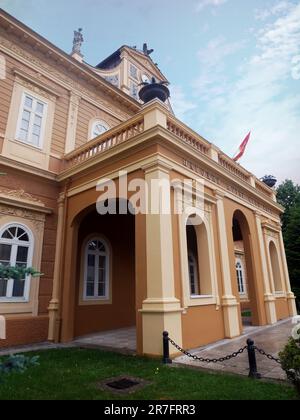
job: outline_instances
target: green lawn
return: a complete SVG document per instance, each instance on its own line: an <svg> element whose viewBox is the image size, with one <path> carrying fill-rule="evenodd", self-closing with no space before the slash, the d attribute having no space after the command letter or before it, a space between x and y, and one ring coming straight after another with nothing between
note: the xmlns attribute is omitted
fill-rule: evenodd
<svg viewBox="0 0 300 420"><path fill-rule="evenodd" d="M6 378L4 382L0 384L0 400L9 399L35 400L40 399L94 400L125 399L186 400L190 399L203 400L211 399L238 400L246 399L251 400L288 400L297 399L297 395L293 388L286 385L256 381L236 376L208 373L191 369L163 366L159 361L94 350L68 349L60 349L31 353L40 356L40 366L31 368L23 374L14 373ZM136 393L120 397L99 389L98 383L105 379L122 375L126 375L143 378L152 383Z"/></svg>

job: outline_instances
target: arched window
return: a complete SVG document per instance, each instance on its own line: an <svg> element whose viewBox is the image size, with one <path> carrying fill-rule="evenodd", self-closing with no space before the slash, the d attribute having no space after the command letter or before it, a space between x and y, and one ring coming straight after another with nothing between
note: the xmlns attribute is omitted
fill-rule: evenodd
<svg viewBox="0 0 300 420"><path fill-rule="evenodd" d="M107 245L101 238L94 238L87 243L85 254L84 290L84 300L94 300L109 299L109 250Z"/></svg>
<svg viewBox="0 0 300 420"><path fill-rule="evenodd" d="M269 245L270 258L271 262L271 267L274 284L275 290L275 292L282 292L283 288L281 278L281 273L279 259L277 249L275 244L272 240Z"/></svg>
<svg viewBox="0 0 300 420"><path fill-rule="evenodd" d="M33 238L29 229L22 225L12 224L0 230L0 264L5 266L20 267L28 268L32 262ZM29 293L29 288L30 276L28 276L24 279L19 280L7 279L0 279L0 300L9 300L11 301L28 299Z"/></svg>
<svg viewBox="0 0 300 420"><path fill-rule="evenodd" d="M244 295L242 294L246 294L246 290L244 273L243 266L241 260L238 259L236 262L236 269L238 288L239 294Z"/></svg>
<svg viewBox="0 0 300 420"><path fill-rule="evenodd" d="M91 127L90 138L91 139L93 139L104 133L110 129L110 127L105 122L101 120L96 120L98 121L94 121Z"/></svg>

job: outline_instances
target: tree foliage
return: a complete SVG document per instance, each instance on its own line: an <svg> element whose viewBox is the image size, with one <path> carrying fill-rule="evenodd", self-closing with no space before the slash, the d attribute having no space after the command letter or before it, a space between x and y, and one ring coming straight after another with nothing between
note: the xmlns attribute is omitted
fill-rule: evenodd
<svg viewBox="0 0 300 420"><path fill-rule="evenodd" d="M300 186L294 183L290 180L287 180L278 187L277 194L277 199L280 204L284 206L285 212L282 217L283 229L283 233L289 270L292 285L293 289L297 296L300 303Z"/></svg>
<svg viewBox="0 0 300 420"><path fill-rule="evenodd" d="M0 265L0 278L3 279L7 279L20 280L24 279L27 275L32 275L33 277L37 277L42 275L42 274L38 272L33 268L29 267L30 268L19 267L5 266L1 264Z"/></svg>
<svg viewBox="0 0 300 420"><path fill-rule="evenodd" d="M286 180L278 187L277 192L277 201L284 207L285 211L282 217L283 228L283 232L285 233L290 217L290 212L295 206L300 205L300 186L294 183L290 180Z"/></svg>

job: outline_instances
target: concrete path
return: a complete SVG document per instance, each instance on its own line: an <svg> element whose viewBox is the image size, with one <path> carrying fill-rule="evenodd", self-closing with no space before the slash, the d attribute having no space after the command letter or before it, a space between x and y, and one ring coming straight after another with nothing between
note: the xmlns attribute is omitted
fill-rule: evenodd
<svg viewBox="0 0 300 420"><path fill-rule="evenodd" d="M131 328L126 328L93 334L78 338L73 341L73 345L78 347L100 349L109 350L126 354L132 354L136 353L136 327L129 327Z"/></svg>
<svg viewBox="0 0 300 420"><path fill-rule="evenodd" d="M213 359L222 357L230 354L245 346L248 338L252 338L255 342L255 345L276 357L286 344L293 328L292 319L278 322L275 326L261 327L246 327L243 335L237 339L227 340L223 340L208 346L192 350L191 353L200 357ZM244 375L248 376L249 368L247 350L236 358L221 363L213 364L208 364L194 361L186 356L181 356L175 359L174 363L178 365L185 365L223 372L227 372ZM276 362L272 361L257 353L257 360L258 370L262 375L263 378L280 380L286 380L286 374Z"/></svg>
<svg viewBox="0 0 300 420"><path fill-rule="evenodd" d="M82 348L99 349L117 352L124 354L136 354L136 330L135 326L130 328L126 328L98 333L76 338L73 342L65 344L55 344L48 342L16 347L0 349L0 356L4 356L12 354L17 354L38 351L65 348L72 348L76 347Z"/></svg>

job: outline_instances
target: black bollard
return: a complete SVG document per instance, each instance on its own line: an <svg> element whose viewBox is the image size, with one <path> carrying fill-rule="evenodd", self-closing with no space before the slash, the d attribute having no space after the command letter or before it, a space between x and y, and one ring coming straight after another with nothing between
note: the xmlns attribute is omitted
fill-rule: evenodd
<svg viewBox="0 0 300 420"><path fill-rule="evenodd" d="M163 331L163 363L166 364L171 364L172 362L170 358L169 351L169 333L165 331L164 333Z"/></svg>
<svg viewBox="0 0 300 420"><path fill-rule="evenodd" d="M257 379L261 379L261 374L258 373L257 369L256 354L254 342L252 339L248 339L247 341L247 345L249 364L249 377L252 378Z"/></svg>

